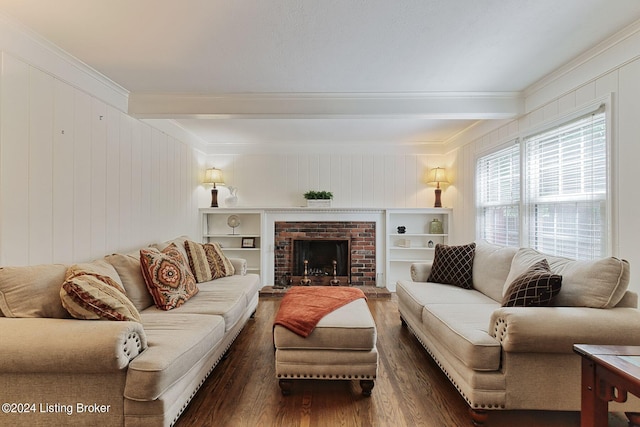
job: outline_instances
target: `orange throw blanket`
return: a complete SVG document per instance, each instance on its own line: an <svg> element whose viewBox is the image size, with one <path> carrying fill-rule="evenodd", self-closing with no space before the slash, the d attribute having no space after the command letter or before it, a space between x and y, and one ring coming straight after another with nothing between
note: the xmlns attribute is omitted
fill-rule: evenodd
<svg viewBox="0 0 640 427"><path fill-rule="evenodd" d="M307 337L314 329L319 321L327 314L357 299L366 297L361 289L346 287L304 286L297 286L290 289L283 298L278 312L274 321L274 325L280 325L303 337Z"/></svg>

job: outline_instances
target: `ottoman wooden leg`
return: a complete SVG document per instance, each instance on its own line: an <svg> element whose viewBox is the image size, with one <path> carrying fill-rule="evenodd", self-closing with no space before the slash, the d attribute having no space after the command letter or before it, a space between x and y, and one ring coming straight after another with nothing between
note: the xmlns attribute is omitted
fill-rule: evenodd
<svg viewBox="0 0 640 427"><path fill-rule="evenodd" d="M371 396L371 393L374 386L374 381L372 380L361 380L360 382L362 390L362 395L367 396Z"/></svg>
<svg viewBox="0 0 640 427"><path fill-rule="evenodd" d="M280 379L279 381L279 385L281 389L282 395L286 396L291 394L292 385L292 381L290 380Z"/></svg>

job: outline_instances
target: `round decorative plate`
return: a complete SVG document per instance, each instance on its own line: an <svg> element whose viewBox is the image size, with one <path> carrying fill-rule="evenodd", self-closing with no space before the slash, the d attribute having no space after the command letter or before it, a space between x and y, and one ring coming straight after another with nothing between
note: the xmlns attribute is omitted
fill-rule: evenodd
<svg viewBox="0 0 640 427"><path fill-rule="evenodd" d="M230 215L227 220L227 225L233 228L234 228L240 225L240 220L239 216L235 215Z"/></svg>

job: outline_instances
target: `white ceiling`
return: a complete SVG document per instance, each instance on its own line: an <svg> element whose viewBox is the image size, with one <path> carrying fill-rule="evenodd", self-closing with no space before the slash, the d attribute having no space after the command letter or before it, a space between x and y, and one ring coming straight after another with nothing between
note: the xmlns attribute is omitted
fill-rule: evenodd
<svg viewBox="0 0 640 427"><path fill-rule="evenodd" d="M0 0L0 11L28 27L131 92L131 96L161 95L163 105L159 112L147 101L131 111L138 117L172 118L208 143L343 142L443 143L481 119L501 118L518 113L514 108L492 112L492 103L466 108L477 97L514 95L624 27L640 19L640 0L349 0L55 0ZM304 114L297 114L297 104L282 99L301 95L312 102ZM228 101L236 95L261 95L263 103L248 101L241 105ZM197 101L181 107L173 95L187 94ZM366 97L357 104L342 105L345 94ZM458 105L440 101L437 94L458 95ZM428 101L426 107L413 105L414 97ZM400 103L383 103L387 96L398 98ZM375 104L366 98L381 94Z"/></svg>

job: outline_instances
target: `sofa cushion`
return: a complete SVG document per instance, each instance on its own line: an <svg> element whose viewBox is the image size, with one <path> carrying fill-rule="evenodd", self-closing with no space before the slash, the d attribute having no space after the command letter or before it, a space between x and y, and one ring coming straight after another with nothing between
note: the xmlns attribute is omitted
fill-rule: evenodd
<svg viewBox="0 0 640 427"><path fill-rule="evenodd" d="M473 277L473 288L483 293L498 302L502 301L503 292L503 288L511 267L512 260L518 249L517 247L508 247L492 244L485 241L478 241L476 244L472 273Z"/></svg>
<svg viewBox="0 0 640 427"><path fill-rule="evenodd" d="M123 287L113 277L116 273L114 268L104 260L103 262L113 271L113 275L105 274L105 269L97 268L89 264L71 266L67 271L65 280L60 290L60 298L65 309L76 319L97 320L103 319L121 321L135 321L140 322L140 314L133 304L127 297Z"/></svg>
<svg viewBox="0 0 640 427"><path fill-rule="evenodd" d="M549 267L547 260L544 259L532 265L529 269L519 276L509 285L502 301L502 307L514 307L519 306L526 307L547 306L551 305L552 299L560 292L562 281L562 276L552 273Z"/></svg>
<svg viewBox="0 0 640 427"><path fill-rule="evenodd" d="M242 318L246 311L247 307L247 298L245 294L245 289L239 286L219 286L212 282L204 282L199 288L198 295L194 296L189 302L167 313L176 314L206 314L222 316L227 331L234 327ZM150 313L160 310L156 307L150 307L143 312ZM206 286L209 283L213 284L210 286Z"/></svg>
<svg viewBox="0 0 640 427"><path fill-rule="evenodd" d="M140 262L140 253L138 252L126 254L114 254L104 257L116 270L124 288L127 296L133 303L137 310L141 311L154 304L153 298L146 285L142 272Z"/></svg>
<svg viewBox="0 0 640 427"><path fill-rule="evenodd" d="M451 246L440 244L436 245L433 263L428 282L440 283L453 285L468 289L473 288L472 270L476 244L471 242L470 244L457 246Z"/></svg>
<svg viewBox="0 0 640 427"><path fill-rule="evenodd" d="M429 331L433 338L449 349L450 353L456 356L463 364L472 369L482 371L494 371L500 369L501 355L501 346L498 340L488 333L488 321L493 311L499 308L499 303L487 298L489 302L485 304L474 303L470 304L429 304L424 307L422 315L423 331Z"/></svg>
<svg viewBox="0 0 640 427"><path fill-rule="evenodd" d="M60 289L65 279L67 266L62 264L45 264L36 266L4 267L0 268L0 309L5 317L32 317L55 318L70 318L69 313L64 308L60 299Z"/></svg>
<svg viewBox="0 0 640 427"><path fill-rule="evenodd" d="M232 276L235 272L234 267L230 260L225 255L220 247L218 243L208 243L202 244L187 240L185 243L185 249L187 254L190 267L198 283L204 282L223 277Z"/></svg>
<svg viewBox="0 0 640 427"><path fill-rule="evenodd" d="M129 399L147 401L155 400L205 358L214 351L224 336L224 322L220 316L189 314L173 314L169 316L164 312L152 312L146 311L141 313L142 322L147 338L148 348L131 362L128 369L124 396Z"/></svg>
<svg viewBox="0 0 640 427"><path fill-rule="evenodd" d="M147 286L157 307L163 310L170 310L180 306L196 294L198 290L194 277L187 265L186 261L175 244L171 244L160 252L157 248L140 249L141 268Z"/></svg>
<svg viewBox="0 0 640 427"><path fill-rule="evenodd" d="M618 304L626 292L629 281L629 265L627 261L611 257L588 261L579 261L566 258L546 255L530 248L521 248L516 254L512 262L511 269L504 288L505 293L509 284L532 265L541 260L547 258L551 271L562 276L562 289L552 303L556 306L569 306L601 308L611 308Z"/></svg>
<svg viewBox="0 0 640 427"><path fill-rule="evenodd" d="M417 319L421 319L423 307L428 304L486 304L497 303L489 297L475 290L469 290L454 286L446 286L441 284L426 282L416 282L405 280L401 280L397 282L396 291L399 303Z"/></svg>

